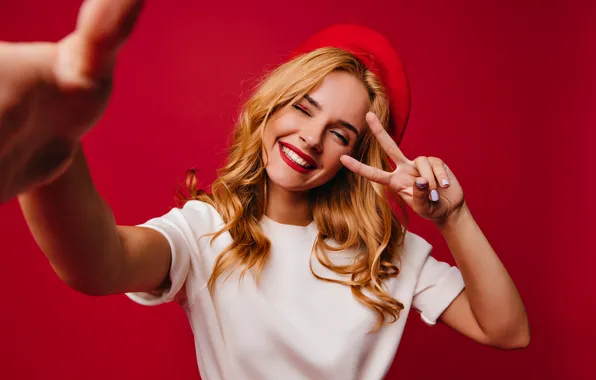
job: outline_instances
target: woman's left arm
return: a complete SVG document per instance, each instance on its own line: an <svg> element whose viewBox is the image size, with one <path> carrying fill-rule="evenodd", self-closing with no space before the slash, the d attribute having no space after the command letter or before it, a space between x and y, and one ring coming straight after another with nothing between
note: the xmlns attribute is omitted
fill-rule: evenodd
<svg viewBox="0 0 596 380"><path fill-rule="evenodd" d="M457 331L481 343L504 349L525 348L529 343L530 337L528 320L521 297L507 271L473 217L465 202L459 210L453 213L444 221L437 224L458 265L464 279L465 289L441 315L440 320Z"/></svg>
<svg viewBox="0 0 596 380"><path fill-rule="evenodd" d="M465 201L462 187L450 168L439 158L421 156L412 161L406 157L380 123L375 114L369 112L366 117L368 125L382 148L395 164L395 171L389 172L366 165L349 156L342 156L341 161L350 170L370 180L391 188L420 216L435 223L443 235L461 271L465 284L465 288L442 314L439 319L454 329L478 342L505 349L522 348L529 344L529 324L521 298L510 276L472 216Z"/></svg>

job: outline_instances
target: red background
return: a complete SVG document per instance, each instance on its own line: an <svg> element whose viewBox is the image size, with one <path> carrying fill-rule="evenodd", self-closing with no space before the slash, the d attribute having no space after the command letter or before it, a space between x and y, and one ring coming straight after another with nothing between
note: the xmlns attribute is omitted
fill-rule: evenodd
<svg viewBox="0 0 596 380"><path fill-rule="evenodd" d="M355 22L377 28L391 39L402 55L413 87L413 106L411 122L402 147L407 156L436 155L446 160L462 183L472 211L509 270L525 300L531 324L532 340L529 349L506 352L480 346L443 326L427 327L413 313L388 378L527 379L569 379L594 378L589 362L595 331L593 231L594 219L594 176L591 149L593 137L595 88L594 7L565 1L414 1L240 2L176 1L150 0L135 32L120 58L114 97L105 117L84 140L96 186L112 207L120 224L135 224L166 212L172 206L175 187L187 168L196 165L205 184L212 182L223 155L241 99L245 99L256 76L277 63L313 31L336 22ZM58 280L31 238L15 201L0 206L0 277L4 281L0 321L0 379L198 379L192 334L185 316L176 305L147 308L135 304L123 296L95 298L75 293ZM73 29L80 1L0 0L0 39L12 41L57 40ZM426 222L415 219L411 228L434 244L436 257L452 261L439 233Z"/></svg>

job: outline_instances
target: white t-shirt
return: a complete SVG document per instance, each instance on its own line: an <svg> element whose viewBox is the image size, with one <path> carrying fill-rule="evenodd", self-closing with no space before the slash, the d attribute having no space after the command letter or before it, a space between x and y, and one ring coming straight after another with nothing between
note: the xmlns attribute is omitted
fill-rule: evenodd
<svg viewBox="0 0 596 380"><path fill-rule="evenodd" d="M432 246L415 234L407 232L400 274L386 282L387 290L405 306L398 320L370 334L377 321L377 314L356 300L347 286L316 279L309 269L309 258L318 231L315 222L306 227L280 224L264 216L260 225L271 242L270 255L258 286L250 270L240 282L238 272L226 279L227 273L219 277L216 290L212 298L206 284L217 256L232 241L229 233L222 234L210 245L211 236L200 236L219 230L223 223L219 213L211 206L201 201L190 201L182 208L175 208L165 215L141 225L159 231L168 239L172 249L171 287L162 294L136 293L126 294L134 301L144 305L154 305L174 301L180 303L188 316L194 335L197 359L201 378L207 380L239 380L243 379L276 380L310 379L343 380L355 379L376 380L383 378L393 361L411 306L419 310L424 321L432 326L444 310L465 287L459 270L430 256ZM317 274L330 278L341 277L321 266L313 254L313 268ZM355 255L355 249L329 255L334 260L347 260Z"/></svg>

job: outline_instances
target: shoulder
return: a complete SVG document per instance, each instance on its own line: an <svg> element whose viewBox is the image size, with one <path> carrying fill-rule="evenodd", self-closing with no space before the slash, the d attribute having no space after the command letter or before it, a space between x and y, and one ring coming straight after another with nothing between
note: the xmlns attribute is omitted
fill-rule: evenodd
<svg viewBox="0 0 596 380"><path fill-rule="evenodd" d="M159 217L147 221L147 225L155 224L159 225L166 224L177 229L184 234L190 233L195 234L202 234L211 233L218 229L223 225L223 221L217 210L211 205L205 202L196 200L190 200L181 207L176 207L171 209L165 214Z"/></svg>
<svg viewBox="0 0 596 380"><path fill-rule="evenodd" d="M433 247L428 241L419 235L410 231L406 231L406 234L404 238L404 242L401 248L398 260L398 264L404 271L415 273L419 273L431 255Z"/></svg>
<svg viewBox="0 0 596 380"><path fill-rule="evenodd" d="M426 240L422 237L410 231L406 231L406 234L404 240L403 249L401 253L401 258L413 258L425 260L432 250L433 246Z"/></svg>
<svg viewBox="0 0 596 380"><path fill-rule="evenodd" d="M212 219L216 220L221 221L222 219L218 211L209 203L197 200L190 200L183 205L179 210L181 210L181 213L190 218L208 219Z"/></svg>

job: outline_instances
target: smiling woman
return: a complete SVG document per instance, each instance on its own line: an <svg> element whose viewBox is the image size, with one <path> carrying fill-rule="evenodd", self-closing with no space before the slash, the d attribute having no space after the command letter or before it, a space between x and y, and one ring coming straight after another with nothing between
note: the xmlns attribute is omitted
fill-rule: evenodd
<svg viewBox="0 0 596 380"><path fill-rule="evenodd" d="M76 290L91 295L125 294L139 304L154 305L175 301L184 308L195 336L197 360L202 379L381 379L386 375L401 340L408 313L414 308L430 326L441 321L480 343L503 348L525 347L529 341L527 318L514 283L471 216L458 180L445 162L435 157L407 158L397 146L406 128L410 107L409 86L399 57L389 42L376 31L353 25L336 25L315 34L284 63L267 75L242 109L226 164L220 170L209 192L200 190L194 172L188 172L185 204L137 226L117 226L111 211L94 187L77 135L69 136L73 143L72 159L65 171L45 185L20 193L19 201L31 232L59 277ZM52 84L54 93L70 95L40 106L46 114L62 115L65 105L99 96L81 111L86 122L101 113L105 98L94 92L94 84L110 83L114 55L140 9L141 1L91 0L86 2L76 31L59 44L48 46L69 59L57 61L42 48L21 44L44 65L49 78L31 80L29 85L5 86L14 93L13 103L26 102L17 95ZM390 198L436 224L444 236L459 267L433 259L430 245L400 222L391 206ZM43 130L46 119L40 116L29 128ZM100 23L106 17L116 25Z"/></svg>
<svg viewBox="0 0 596 380"><path fill-rule="evenodd" d="M352 154L359 142L358 136L366 131L365 116L370 108L370 94L363 82L357 75L344 70L338 70L330 73L323 79L322 83L302 98L283 108L272 117L264 131L263 142L268 160L265 165L270 183L270 191L275 191L271 186L282 191L304 191L320 186L335 176L342 166L339 158L345 154ZM309 165L308 169L303 166L294 164L295 157Z"/></svg>
<svg viewBox="0 0 596 380"><path fill-rule="evenodd" d="M343 168L340 158L345 155L356 155L365 163L381 163L381 167L388 170L390 166L386 156L366 126L366 113L373 108L381 115L389 115L387 98L377 77L349 52L334 47L322 47L282 65L266 79L246 106L241 120L249 120L249 124L237 128L228 164L221 170L210 195L195 188L189 189L193 199L210 204L222 214L227 224L220 232L229 232L235 241L257 242L251 247L232 245L218 256L209 283L211 291L215 293L217 278L241 262L243 272L255 266L260 273L269 253L267 238L259 230L259 221L264 215L280 223L305 226L311 223L314 215L321 215L320 225L336 220L315 244L320 253L330 249L323 237L334 238L344 249L358 245L360 240L365 241L369 251L361 253L369 258L354 266L350 274L360 278L352 288L358 299L377 313L381 324L388 313L395 320L403 306L385 291L375 287L375 278L397 272L395 265L374 268L369 264L380 259L389 263L396 262L397 248L404 235L383 193L375 189L373 183ZM338 235L336 231L353 230L358 239ZM368 215L368 225L357 225L358 215ZM263 136L251 147L245 147L251 136ZM361 287L377 296L377 300L364 294ZM372 231L382 231L384 225L391 225L380 235ZM192 172L188 183L197 184ZM230 207L242 203L244 210ZM287 77L295 78L293 83L287 83ZM337 280L349 286L351 281ZM342 268L333 268L340 274Z"/></svg>

